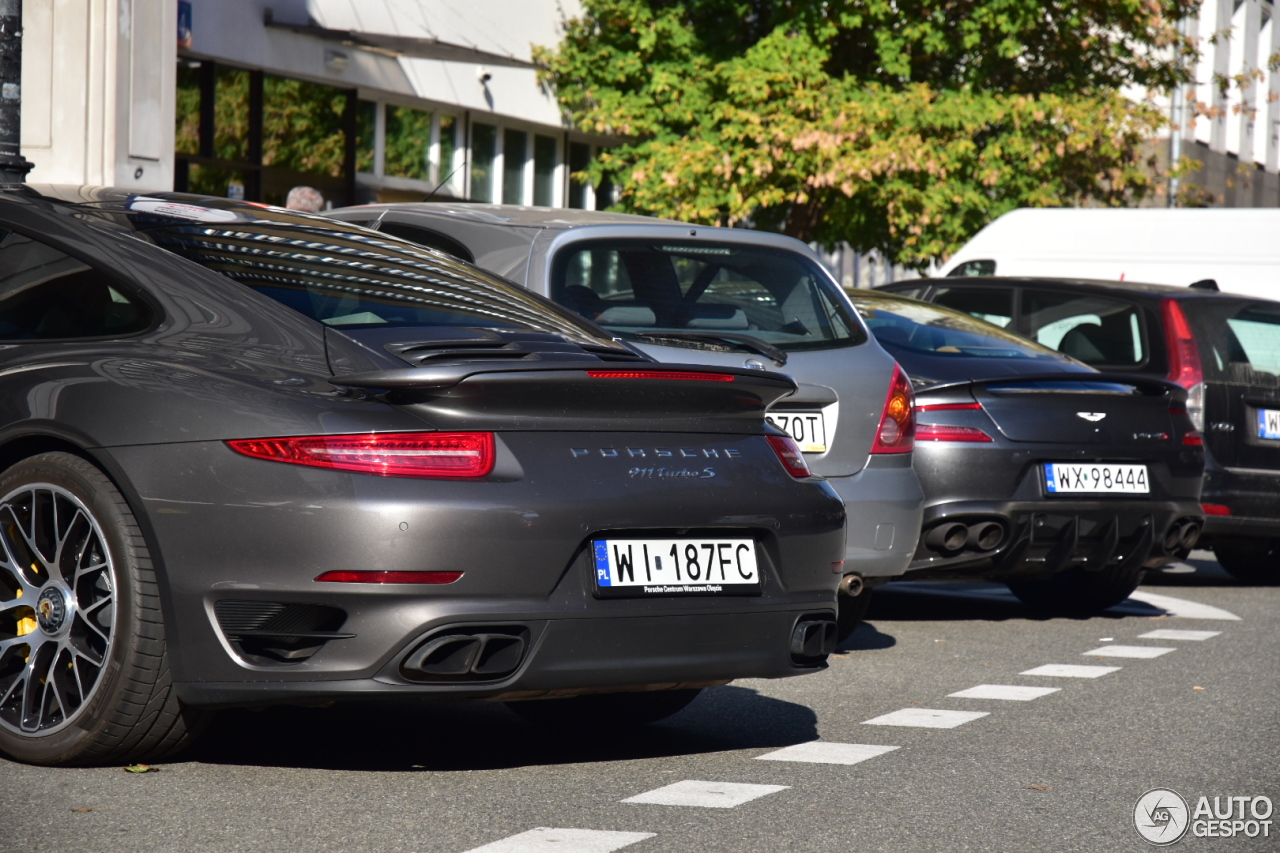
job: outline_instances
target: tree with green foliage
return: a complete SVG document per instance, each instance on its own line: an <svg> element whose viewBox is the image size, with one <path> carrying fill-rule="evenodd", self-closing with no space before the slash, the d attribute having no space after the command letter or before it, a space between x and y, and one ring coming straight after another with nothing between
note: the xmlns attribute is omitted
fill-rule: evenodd
<svg viewBox="0 0 1280 853"><path fill-rule="evenodd" d="M1188 78L1195 46L1177 33L1177 20L1195 13L1192 0L583 0L583 16L568 21L558 49L536 48L543 75L574 127L622 139L593 163L587 178L618 185L621 210L698 222L761 227L829 245L844 241L919 268L951 254L989 220L1018 206L1130 205L1158 188L1149 140L1166 118L1151 102L1125 97L1124 89L1163 91Z"/></svg>

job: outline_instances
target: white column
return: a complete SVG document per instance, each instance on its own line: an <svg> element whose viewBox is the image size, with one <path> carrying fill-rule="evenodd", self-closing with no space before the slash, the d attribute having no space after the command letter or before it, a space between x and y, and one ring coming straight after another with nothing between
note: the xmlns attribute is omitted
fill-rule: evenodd
<svg viewBox="0 0 1280 853"><path fill-rule="evenodd" d="M495 156L490 167L491 175L491 197L487 199L481 199L478 201L500 202L503 197L505 170L505 158L504 143L505 129L498 125L495 129Z"/></svg>
<svg viewBox="0 0 1280 853"><path fill-rule="evenodd" d="M1266 170L1273 173L1280 171L1280 70L1268 70L1268 94L1267 98L1265 136L1266 141L1265 162ZM1273 8L1272 16L1268 24L1269 38L1263 42L1269 45L1267 56L1280 55L1280 20L1276 19L1280 9Z"/></svg>
<svg viewBox="0 0 1280 853"><path fill-rule="evenodd" d="M1240 102L1238 155L1240 164L1252 164L1254 160L1254 145L1255 123L1261 116L1261 82L1249 77L1257 68L1259 33L1261 26L1261 8L1258 0L1244 0L1241 61L1238 71L1249 83L1240 91Z"/></svg>
<svg viewBox="0 0 1280 853"><path fill-rule="evenodd" d="M1213 66L1214 79L1211 83L1211 106L1217 114L1211 121L1210 149L1214 151L1225 152L1227 140L1227 116L1230 110L1227 96L1221 89L1217 79L1229 78L1231 71L1233 0L1216 0L1215 32L1219 35L1215 45L1206 45L1213 53Z"/></svg>
<svg viewBox="0 0 1280 853"><path fill-rule="evenodd" d="M535 139L534 131L527 131L525 135L525 149L523 153L522 178L521 204L528 205L533 204L534 186L534 180L533 155Z"/></svg>
<svg viewBox="0 0 1280 853"><path fill-rule="evenodd" d="M427 177L433 188L438 185L442 178L448 175L448 167L440 162L440 114L438 110L433 110L431 119L428 144L426 153L428 166Z"/></svg>

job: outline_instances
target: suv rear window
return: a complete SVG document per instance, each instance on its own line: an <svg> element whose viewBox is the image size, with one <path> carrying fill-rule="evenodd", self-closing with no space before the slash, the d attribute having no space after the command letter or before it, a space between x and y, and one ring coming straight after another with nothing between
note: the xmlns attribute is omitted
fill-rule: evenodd
<svg viewBox="0 0 1280 853"><path fill-rule="evenodd" d="M1210 311L1195 320L1206 371L1216 378L1234 382L1274 385L1280 380L1280 305L1254 303L1243 307L1233 306L1226 312Z"/></svg>
<svg viewBox="0 0 1280 853"><path fill-rule="evenodd" d="M588 241L565 248L557 257L552 273L552 299L624 338L651 343L699 346L729 344L751 338L785 351L828 348L863 343L867 335L835 287L816 264L802 255L771 247L644 240Z"/></svg>
<svg viewBox="0 0 1280 853"><path fill-rule="evenodd" d="M1144 364L1148 356L1144 325L1138 307L1129 301L1088 294L1058 293L1028 289L1023 293L1023 311L1028 323L1027 335L1041 344L1058 350L1087 364L1115 367L1134 367Z"/></svg>

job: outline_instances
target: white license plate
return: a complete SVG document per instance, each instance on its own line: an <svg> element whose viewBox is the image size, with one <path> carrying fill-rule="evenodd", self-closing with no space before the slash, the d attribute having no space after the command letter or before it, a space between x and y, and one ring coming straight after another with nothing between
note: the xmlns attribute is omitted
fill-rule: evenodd
<svg viewBox="0 0 1280 853"><path fill-rule="evenodd" d="M1280 439L1280 410L1258 409L1258 429L1259 437L1265 439Z"/></svg>
<svg viewBox="0 0 1280 853"><path fill-rule="evenodd" d="M756 594L760 593L760 577L754 540L749 539L618 539L596 540L592 542L597 593L605 597L663 595Z"/></svg>
<svg viewBox="0 0 1280 853"><path fill-rule="evenodd" d="M1044 463L1046 490L1052 494L1078 494L1082 493L1105 494L1146 494L1150 492L1147 466L1131 464L1075 463Z"/></svg>
<svg viewBox="0 0 1280 853"><path fill-rule="evenodd" d="M803 453L824 453L827 449L827 437L823 411L792 411L788 412L769 412L765 418L776 427L788 433L797 443Z"/></svg>

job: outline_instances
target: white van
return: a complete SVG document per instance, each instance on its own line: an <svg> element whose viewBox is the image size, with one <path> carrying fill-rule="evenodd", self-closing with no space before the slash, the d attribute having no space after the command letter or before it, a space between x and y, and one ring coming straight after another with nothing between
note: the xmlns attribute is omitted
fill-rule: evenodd
<svg viewBox="0 0 1280 853"><path fill-rule="evenodd" d="M941 276L978 275L1023 276L1131 281L1186 286L1203 279L1216 279L1220 290L1280 300L1280 209L1134 208L1129 209L1025 208L1006 213L981 230L940 269Z"/></svg>

